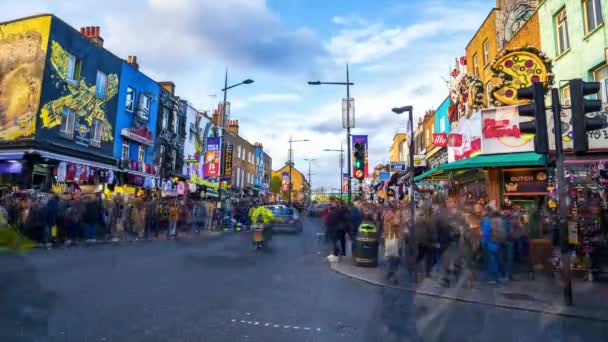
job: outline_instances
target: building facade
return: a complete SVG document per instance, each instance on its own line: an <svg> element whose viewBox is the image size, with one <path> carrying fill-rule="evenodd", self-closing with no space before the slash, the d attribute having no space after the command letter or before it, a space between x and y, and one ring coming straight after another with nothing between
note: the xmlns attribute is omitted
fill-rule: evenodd
<svg viewBox="0 0 608 342"><path fill-rule="evenodd" d="M154 142L157 136L156 127L158 115L158 106L160 90L160 85L141 72L135 56L129 56L127 61L122 62L120 83L118 97L116 128L114 134L114 145L113 156L119 160L119 168L123 171L120 183L149 188L157 187L158 175L158 166L153 162Z"/></svg>
<svg viewBox="0 0 608 342"><path fill-rule="evenodd" d="M291 167L291 174L292 187L291 202L298 202L309 203L309 185L308 181L303 173L298 170L294 167ZM289 175L290 169L288 164L277 170L272 170L272 177L280 177L283 181L282 192L283 198L287 200L288 198Z"/></svg>
<svg viewBox="0 0 608 342"><path fill-rule="evenodd" d="M407 138L406 133L396 133L393 138L393 141L389 149L389 162L397 162L406 161L403 159L404 155L403 151L404 143Z"/></svg>
<svg viewBox="0 0 608 342"><path fill-rule="evenodd" d="M183 178L182 174L184 162L184 145L186 133L186 113L187 103L175 95L175 85L171 82L159 82L161 87L158 105L158 118L156 127L157 133L155 148L156 163L160 168L159 173L161 178L164 182L163 188L168 190L170 179L174 177Z"/></svg>

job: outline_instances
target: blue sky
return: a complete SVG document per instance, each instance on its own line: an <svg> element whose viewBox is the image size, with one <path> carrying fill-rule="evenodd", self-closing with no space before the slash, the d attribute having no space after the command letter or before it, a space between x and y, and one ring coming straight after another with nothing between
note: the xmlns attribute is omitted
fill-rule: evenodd
<svg viewBox="0 0 608 342"><path fill-rule="evenodd" d="M436 108L447 95L446 78L455 58L463 55L466 45L496 2L491 0L401 0L323 0L108 0L91 2L75 1L20 0L0 2L0 21L46 12L54 13L74 27L99 26L107 48L119 56L137 55L141 70L158 81L172 80L176 85L176 93L202 110L215 107L220 99L225 68L229 68L229 82L235 83L249 77L256 83L231 89L227 97L232 104L232 118L239 119L241 134L252 142L262 142L276 169L285 163L290 135L297 139L311 139L310 143L299 143L294 146L296 167L303 171L308 168L303 158L317 158L313 165L313 186L337 187L338 159L336 154L323 152L323 148L339 148L345 137L341 124L341 99L346 96L344 86L307 86L308 80L345 81L345 64L350 63L351 80L356 84L351 88L351 96L355 98L356 126L352 134L368 134L370 138L370 168L388 160L388 151L394 132L404 126L403 118L390 113L390 107L412 104L417 117L426 110Z"/></svg>

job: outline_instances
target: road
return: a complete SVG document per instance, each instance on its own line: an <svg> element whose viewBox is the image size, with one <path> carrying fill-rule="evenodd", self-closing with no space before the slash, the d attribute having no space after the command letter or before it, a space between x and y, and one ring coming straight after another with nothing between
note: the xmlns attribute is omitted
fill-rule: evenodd
<svg viewBox="0 0 608 342"><path fill-rule="evenodd" d="M608 327L604 324L447 301L369 285L342 276L329 270L316 237L320 225L315 219L307 221L302 235L275 235L271 252L258 255L251 250L248 233L225 234L217 239L199 241L153 241L128 244L32 251L26 257L0 256L0 341L278 341L539 341L608 341Z"/></svg>

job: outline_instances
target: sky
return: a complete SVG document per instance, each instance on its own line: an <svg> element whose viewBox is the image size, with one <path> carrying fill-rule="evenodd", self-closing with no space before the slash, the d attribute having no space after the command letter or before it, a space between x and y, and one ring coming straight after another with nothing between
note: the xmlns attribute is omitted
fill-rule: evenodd
<svg viewBox="0 0 608 342"><path fill-rule="evenodd" d="M355 103L355 127L351 133L369 135L369 168L388 161L388 151L394 134L405 126L405 118L391 113L390 108L413 104L415 118L430 109L436 109L448 94L446 81L456 58L464 55L466 46L496 2L492 0L161 0L115 0L93 1L65 0L0 0L0 22L41 13L53 13L77 29L83 26L100 26L105 47L120 57L136 55L142 71L157 81L173 81L176 85L176 94L201 110L215 108L221 99L225 70L228 69L229 85L250 78L255 83L230 89L227 95L231 106L231 118L239 120L240 134L251 142L262 142L265 150L273 159L273 169L281 168L287 160L289 139L311 141L293 143L295 167L307 174L308 162L304 159L316 159L311 164L313 188L338 188L339 172L339 154L322 150L346 148L346 134L341 122L341 100L346 97L346 87L333 85L309 86L306 81L345 82L348 62L352 86L350 91Z"/></svg>

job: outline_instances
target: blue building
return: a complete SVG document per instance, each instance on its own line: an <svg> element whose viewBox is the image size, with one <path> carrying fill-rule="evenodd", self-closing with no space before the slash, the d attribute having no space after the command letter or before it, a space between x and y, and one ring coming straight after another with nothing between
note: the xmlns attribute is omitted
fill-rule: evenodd
<svg viewBox="0 0 608 342"><path fill-rule="evenodd" d="M125 184L148 187L154 187L158 173L158 169L154 164L154 142L156 138L156 129L158 114L158 105L160 93L160 85L138 70L137 56L129 56L127 61L122 61L120 84L118 95L117 115L114 136L113 156L120 161L119 166L123 172L120 181Z"/></svg>
<svg viewBox="0 0 608 342"><path fill-rule="evenodd" d="M450 103L449 97L446 98L437 109L435 112L435 133L450 133L450 123L448 114L448 110Z"/></svg>
<svg viewBox="0 0 608 342"><path fill-rule="evenodd" d="M434 136L440 140L445 138L444 142L447 143L447 135L450 131L450 123L448 115L448 110L450 103L449 95L439 106L435 111L435 115L434 117L435 121L434 128L435 126ZM447 146L435 146L431 153L427 153L427 165L429 169L437 166L441 164L447 163Z"/></svg>

